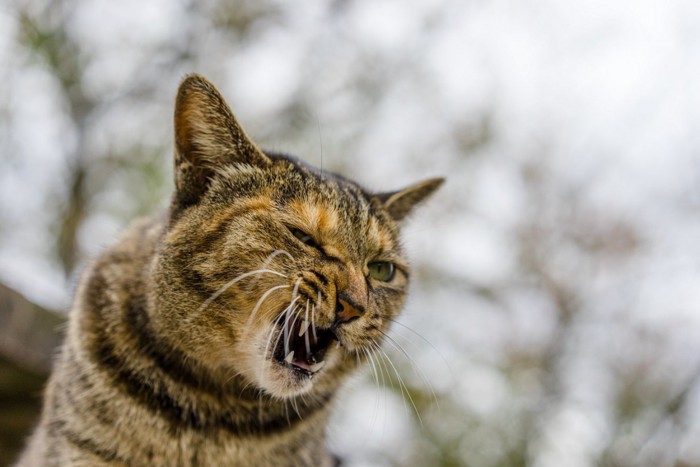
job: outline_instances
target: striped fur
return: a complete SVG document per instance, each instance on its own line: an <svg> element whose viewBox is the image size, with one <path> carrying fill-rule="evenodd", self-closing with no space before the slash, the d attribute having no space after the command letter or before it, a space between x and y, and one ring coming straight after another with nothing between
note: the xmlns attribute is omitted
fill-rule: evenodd
<svg viewBox="0 0 700 467"><path fill-rule="evenodd" d="M257 466L331 466L336 462L325 446L325 426L338 386L367 358L403 305L410 271L399 242L399 223L411 209L440 186L441 179L428 180L397 192L374 194L340 176L318 170L290 157L261 151L244 133L218 91L205 79L193 74L183 81L175 104L175 193L167 215L136 221L117 242L88 268L77 291L65 339L46 390L42 417L17 465L24 466L91 466L104 465L193 466L234 465ZM373 271L379 261L385 275Z"/></svg>

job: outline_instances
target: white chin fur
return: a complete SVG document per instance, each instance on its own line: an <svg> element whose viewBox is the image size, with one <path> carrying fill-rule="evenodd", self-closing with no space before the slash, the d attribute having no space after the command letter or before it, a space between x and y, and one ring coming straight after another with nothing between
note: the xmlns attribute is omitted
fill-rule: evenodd
<svg viewBox="0 0 700 467"><path fill-rule="evenodd" d="M313 386L313 378L299 374L295 371L276 362L267 360L265 364L266 368L260 382L260 387L273 396L284 399L304 394L310 391Z"/></svg>
<svg viewBox="0 0 700 467"><path fill-rule="evenodd" d="M271 351L267 342L269 334L269 329L265 332L261 332L256 339L251 339L243 352L247 356L244 368L239 371L253 384L274 397L282 399L290 398L307 393L313 388L313 378L299 374L295 371L269 358Z"/></svg>

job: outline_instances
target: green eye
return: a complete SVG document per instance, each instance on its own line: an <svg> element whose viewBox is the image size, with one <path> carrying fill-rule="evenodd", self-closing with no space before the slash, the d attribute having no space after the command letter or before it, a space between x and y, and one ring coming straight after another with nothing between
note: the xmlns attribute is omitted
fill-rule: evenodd
<svg viewBox="0 0 700 467"><path fill-rule="evenodd" d="M315 246L316 244L312 236L298 229L294 228L290 228L291 233L300 241L306 245Z"/></svg>
<svg viewBox="0 0 700 467"><path fill-rule="evenodd" d="M377 261L368 264L369 273L372 278L385 282L389 282L394 278L395 274L395 264L387 262Z"/></svg>

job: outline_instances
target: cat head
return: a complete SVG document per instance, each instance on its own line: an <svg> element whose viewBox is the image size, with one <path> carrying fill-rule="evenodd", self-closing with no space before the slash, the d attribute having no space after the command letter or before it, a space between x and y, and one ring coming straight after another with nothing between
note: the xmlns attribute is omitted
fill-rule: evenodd
<svg viewBox="0 0 700 467"><path fill-rule="evenodd" d="M153 267L155 319L162 332L197 366L224 379L238 378L274 397L286 398L314 391L330 391L351 370L377 348L404 302L411 272L399 240L399 226L415 206L434 192L444 180L430 179L393 192L371 193L344 177L311 167L292 157L264 152L247 136L214 86L202 77L191 74L180 85L175 108L175 192L171 203L169 227L162 238Z"/></svg>

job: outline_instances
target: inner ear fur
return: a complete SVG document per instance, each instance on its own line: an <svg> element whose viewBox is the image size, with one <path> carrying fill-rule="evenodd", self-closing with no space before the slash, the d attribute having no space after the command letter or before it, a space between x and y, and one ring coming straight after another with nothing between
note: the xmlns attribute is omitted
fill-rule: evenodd
<svg viewBox="0 0 700 467"><path fill-rule="evenodd" d="M403 189L397 191L382 193L376 195L382 202L390 215L395 221L401 221L405 219L416 206L425 200L437 190L444 182L445 178L432 178L411 185Z"/></svg>
<svg viewBox="0 0 700 467"><path fill-rule="evenodd" d="M176 204L181 207L196 203L206 191L215 172L222 167L241 164L257 166L267 166L271 162L247 135L236 119L222 96L212 83L197 74L187 76L180 85L175 102L174 123L175 149L174 171L176 191L175 198Z"/></svg>

